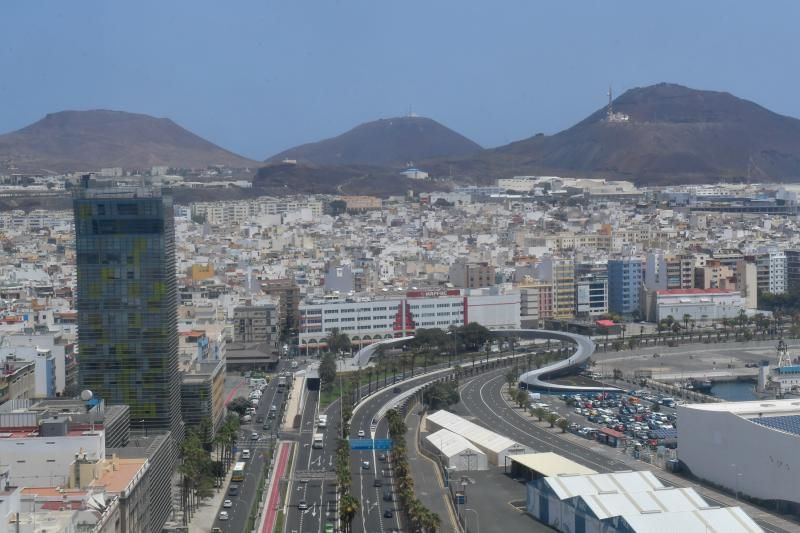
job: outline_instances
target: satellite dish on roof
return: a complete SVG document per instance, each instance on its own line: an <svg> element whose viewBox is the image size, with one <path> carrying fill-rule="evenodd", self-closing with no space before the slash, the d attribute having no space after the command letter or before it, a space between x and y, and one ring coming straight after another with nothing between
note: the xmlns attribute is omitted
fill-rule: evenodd
<svg viewBox="0 0 800 533"><path fill-rule="evenodd" d="M92 399L93 395L92 391L87 389L88 390L83 390L80 395L80 398L84 401L88 401Z"/></svg>

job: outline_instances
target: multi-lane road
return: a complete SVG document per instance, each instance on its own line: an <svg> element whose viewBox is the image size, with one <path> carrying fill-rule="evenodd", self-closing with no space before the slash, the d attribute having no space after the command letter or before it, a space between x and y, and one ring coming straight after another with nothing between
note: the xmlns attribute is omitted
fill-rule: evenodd
<svg viewBox="0 0 800 533"><path fill-rule="evenodd" d="M262 475L266 462L265 454L270 445L270 434L262 432L262 424L255 422L260 415L266 419L271 405L280 405L285 394L277 390L277 379L272 379L268 385L262 392L256 414L251 423L241 425L237 446L237 450L247 449L251 450L251 459L246 460L245 479L241 482L232 482L226 490L225 499L231 500L232 507L218 509L213 527L218 527L225 532L232 532L245 531L248 519L258 491L258 485L262 480ZM238 486L238 493L235 497L229 494L230 486L234 485ZM223 521L219 519L221 510L227 512L229 516L228 520ZM251 432L258 432L262 437L257 441L251 440ZM276 428L280 422L277 418L273 423Z"/></svg>

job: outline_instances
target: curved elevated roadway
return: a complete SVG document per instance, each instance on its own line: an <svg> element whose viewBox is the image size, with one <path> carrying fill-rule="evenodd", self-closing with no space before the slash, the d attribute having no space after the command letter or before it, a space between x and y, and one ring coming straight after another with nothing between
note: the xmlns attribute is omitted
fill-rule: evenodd
<svg viewBox="0 0 800 533"><path fill-rule="evenodd" d="M576 346L575 352L568 358L525 373L519 377L519 381L526 389L565 393L592 392L607 392L621 390L615 387L602 387L556 384L545 380L577 372L580 366L584 364L594 352L595 347L593 341L587 336L560 331L528 329L515 329L513 330L493 330L493 334L498 337L518 337L524 339L546 339L569 342Z"/></svg>
<svg viewBox="0 0 800 533"><path fill-rule="evenodd" d="M525 389L562 393L595 392L608 392L621 390L615 387L568 385L553 383L546 380L574 373L591 357L594 352L595 346L591 338L583 335L560 331L529 329L517 329L507 330L491 330L496 337L516 337L529 340L546 339L573 343L576 347L575 352L568 358L522 374L519 379L520 383ZM366 365L380 346L387 346L403 343L413 339L413 335L400 338L385 339L369 345L359 350L353 358L354 364L360 366Z"/></svg>

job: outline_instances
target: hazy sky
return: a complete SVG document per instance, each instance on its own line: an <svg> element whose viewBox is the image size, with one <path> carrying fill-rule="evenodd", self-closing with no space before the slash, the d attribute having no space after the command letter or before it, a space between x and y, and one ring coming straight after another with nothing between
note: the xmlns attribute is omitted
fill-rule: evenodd
<svg viewBox="0 0 800 533"><path fill-rule="evenodd" d="M570 126L604 104L609 83L618 94L629 88L667 81L705 89L726 90L784 114L800 117L797 23L800 19L800 2L791 0L762 2L696 0L663 2L632 1L444 0L234 0L85 0L71 1L3 0L0 4L0 133L15 130L57 110L101 108L140 112L170 119L219 145L258 160L294 145L335 135L365 121L414 112L435 119L486 146L496 146L541 132L553 133Z"/></svg>

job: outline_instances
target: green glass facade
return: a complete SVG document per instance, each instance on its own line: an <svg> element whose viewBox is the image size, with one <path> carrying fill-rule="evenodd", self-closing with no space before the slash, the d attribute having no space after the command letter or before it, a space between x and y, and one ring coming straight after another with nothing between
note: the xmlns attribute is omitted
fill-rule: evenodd
<svg viewBox="0 0 800 533"><path fill-rule="evenodd" d="M77 191L73 201L75 224L77 263L77 297L80 385L111 404L130 405L131 427L171 431L177 438L181 435L180 377L178 367L177 305L173 206L171 195L156 189L142 188L89 188Z"/></svg>

